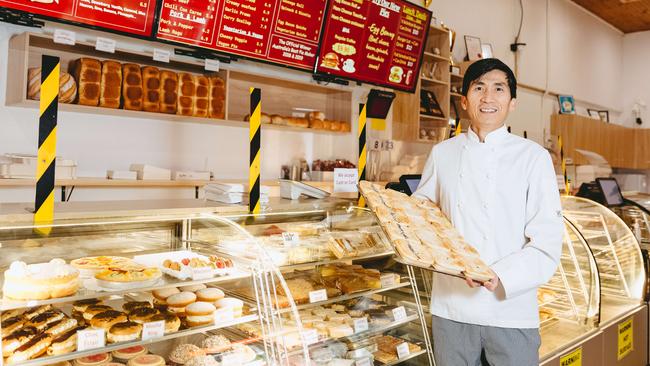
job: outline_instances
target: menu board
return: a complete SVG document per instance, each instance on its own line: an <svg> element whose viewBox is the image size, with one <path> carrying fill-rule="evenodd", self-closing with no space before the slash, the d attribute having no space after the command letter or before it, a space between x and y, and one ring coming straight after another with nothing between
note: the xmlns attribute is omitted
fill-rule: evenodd
<svg viewBox="0 0 650 366"><path fill-rule="evenodd" d="M416 84L431 17L431 13L427 10L403 0L331 0L328 11L317 67L317 72L407 91L413 91Z"/></svg>
<svg viewBox="0 0 650 366"><path fill-rule="evenodd" d="M159 18L159 24L156 37L160 39L185 44L198 46L210 49L299 68L313 70L316 58L325 9L326 0L197 0L193 1L183 0L163 0Z"/></svg>
<svg viewBox="0 0 650 366"><path fill-rule="evenodd" d="M156 0L33 0L0 0L0 6L45 16L49 18L64 20L130 34L147 37L151 37L156 4Z"/></svg>

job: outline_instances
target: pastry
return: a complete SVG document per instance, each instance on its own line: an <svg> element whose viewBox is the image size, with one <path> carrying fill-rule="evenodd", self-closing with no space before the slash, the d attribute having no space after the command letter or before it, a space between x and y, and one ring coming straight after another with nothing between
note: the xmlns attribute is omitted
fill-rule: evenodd
<svg viewBox="0 0 650 366"><path fill-rule="evenodd" d="M216 309L229 309L233 312L233 317L241 317L243 310L243 301L238 299L232 298L224 298L215 302Z"/></svg>
<svg viewBox="0 0 650 366"><path fill-rule="evenodd" d="M78 94L77 103L81 105L97 106L99 104L102 66L100 61L92 58L81 58L76 60L72 67L74 76L77 83Z"/></svg>
<svg viewBox="0 0 650 366"><path fill-rule="evenodd" d="M205 355L204 351L198 347L192 344L181 344L176 347L169 355L169 360L173 362L178 364L183 365L193 357L196 356Z"/></svg>
<svg viewBox="0 0 650 366"><path fill-rule="evenodd" d="M180 327L181 323L180 318L175 314L168 312L167 312L156 315L149 319L149 322L161 321L165 321L165 334L173 333L178 331Z"/></svg>
<svg viewBox="0 0 650 366"><path fill-rule="evenodd" d="M52 309L52 305L42 305L40 306L28 309L23 315L27 320L30 320L38 315L42 313Z"/></svg>
<svg viewBox="0 0 650 366"><path fill-rule="evenodd" d="M224 80L220 77L216 75L212 75L208 77L209 81L209 86L210 90L209 97L209 118L225 119L225 84Z"/></svg>
<svg viewBox="0 0 650 366"><path fill-rule="evenodd" d="M136 309L139 308L152 308L152 306L150 302L146 301L129 301L131 302L127 302L122 305L122 308L125 312L130 313Z"/></svg>
<svg viewBox="0 0 650 366"><path fill-rule="evenodd" d="M207 325L214 322L214 313L216 309L215 306L210 303L206 302L196 302L186 306L185 310L186 316L186 321L190 327Z"/></svg>
<svg viewBox="0 0 650 366"><path fill-rule="evenodd" d="M0 334L2 338L4 338L11 334L15 331L21 328L26 325L25 319L21 316L16 316L3 321L2 320L0 327Z"/></svg>
<svg viewBox="0 0 650 366"><path fill-rule="evenodd" d="M195 356L188 360L185 364L187 366L217 366L221 365L215 358L215 357L208 355L198 355L200 356ZM238 361L236 364L240 364Z"/></svg>
<svg viewBox="0 0 650 366"><path fill-rule="evenodd" d="M116 362L110 362L104 365L105 366L125 366L125 364Z"/></svg>
<svg viewBox="0 0 650 366"><path fill-rule="evenodd" d="M261 115L260 120L261 124L271 124L271 119L270 115L269 115L265 113L261 113Z"/></svg>
<svg viewBox="0 0 650 366"><path fill-rule="evenodd" d="M156 309L148 307L142 307L134 309L128 315L130 321L142 324L146 322L150 321L150 318L160 313L160 311Z"/></svg>
<svg viewBox="0 0 650 366"><path fill-rule="evenodd" d="M287 118L287 125L293 127L309 128L309 121L305 118Z"/></svg>
<svg viewBox="0 0 650 366"><path fill-rule="evenodd" d="M127 63L122 65L123 80L122 95L124 102L124 109L129 110L142 110L143 106L143 96L142 73L139 65L130 63Z"/></svg>
<svg viewBox="0 0 650 366"><path fill-rule="evenodd" d="M130 341L135 340L139 338L142 330L142 325L138 323L130 321L113 324L108 330L107 334L107 338L108 342L114 343Z"/></svg>
<svg viewBox="0 0 650 366"><path fill-rule="evenodd" d="M126 366L165 366L165 360L161 356L149 354L137 356L129 360Z"/></svg>
<svg viewBox="0 0 650 366"><path fill-rule="evenodd" d="M75 366L98 366L106 364L112 360L112 356L108 353L101 353L90 356L79 358L74 361Z"/></svg>
<svg viewBox="0 0 650 366"><path fill-rule="evenodd" d="M35 327L40 331L44 330L48 325L48 324L56 322L61 320L66 316L62 312L54 310L49 310L31 319L26 325Z"/></svg>
<svg viewBox="0 0 650 366"><path fill-rule="evenodd" d="M179 290L183 292L195 292L199 290L207 288L207 286L203 284L195 284L197 285L193 285L183 286L179 287Z"/></svg>
<svg viewBox="0 0 650 366"><path fill-rule="evenodd" d="M271 120L271 123L275 125L287 125L287 121L284 117L277 115L272 115L270 116Z"/></svg>
<svg viewBox="0 0 650 366"><path fill-rule="evenodd" d="M187 116L192 116L194 113L194 102L196 95L196 85L194 79L192 75L188 73L179 73L178 76L178 91L177 89L178 99L177 114Z"/></svg>
<svg viewBox="0 0 650 366"><path fill-rule="evenodd" d="M7 359L7 363L15 363L25 361L30 359L35 358L45 353L50 345L52 341L52 337L47 333L43 333L34 337L14 351Z"/></svg>
<svg viewBox="0 0 650 366"><path fill-rule="evenodd" d="M152 293L154 298L154 302L160 304L166 304L166 299L170 296L181 292L181 291L174 287L170 288L167 288L155 290Z"/></svg>
<svg viewBox="0 0 650 366"><path fill-rule="evenodd" d="M539 309L539 315L540 321L545 321L555 317L555 312L553 309L541 307Z"/></svg>
<svg viewBox="0 0 650 366"><path fill-rule="evenodd" d="M71 329L75 327L79 324L78 320L70 318L65 318L58 321L49 324L45 331L50 334L55 338L61 334L66 332Z"/></svg>
<svg viewBox="0 0 650 366"><path fill-rule="evenodd" d="M354 332L353 328L347 325L337 325L335 326L331 326L327 328L329 337L332 338L338 338L348 336L354 334Z"/></svg>
<svg viewBox="0 0 650 366"><path fill-rule="evenodd" d="M145 66L141 68L143 91L143 110L150 112L160 112L160 106L162 87L160 76L160 71L158 68L151 66Z"/></svg>
<svg viewBox="0 0 650 366"><path fill-rule="evenodd" d="M223 291L217 288L205 288L207 289L202 289L195 292L197 297L197 301L208 302L213 303L225 297L225 295Z"/></svg>
<svg viewBox="0 0 650 366"><path fill-rule="evenodd" d="M28 265L23 262L12 262L9 269L4 274L3 294L6 298L21 300L40 300L52 298L57 298L69 296L76 293L79 287L79 271L68 265L61 259L54 259L47 263L32 264Z"/></svg>
<svg viewBox="0 0 650 366"><path fill-rule="evenodd" d="M538 303L542 304L551 302L557 298L557 295L555 291L547 289L542 288L538 288L538 289L537 293ZM2 328L4 329L4 324Z"/></svg>
<svg viewBox="0 0 650 366"><path fill-rule="evenodd" d="M340 131L341 129L341 123L338 121L331 121L330 124L330 131Z"/></svg>
<svg viewBox="0 0 650 366"><path fill-rule="evenodd" d="M323 121L323 130L330 130L331 126L331 121L326 119L324 120Z"/></svg>
<svg viewBox="0 0 650 366"><path fill-rule="evenodd" d="M8 319L11 318L15 317L20 316L22 317L25 310L23 309L14 309L10 310L4 311L0 313L0 321L3 322Z"/></svg>
<svg viewBox="0 0 650 366"><path fill-rule="evenodd" d="M122 82L122 70L120 62L110 61L102 61L102 67L99 106L109 108L119 108L120 104L120 98Z"/></svg>
<svg viewBox="0 0 650 366"><path fill-rule="evenodd" d="M77 92L77 87L76 82L72 76L65 72L61 72L59 79L59 103L71 103L75 100ZM28 76L27 99L40 100L41 68L30 68L28 71Z"/></svg>
<svg viewBox="0 0 650 366"><path fill-rule="evenodd" d="M205 350L209 353L220 353L230 348L231 346L231 341L223 335L214 335L204 339L201 344L201 348Z"/></svg>
<svg viewBox="0 0 650 366"><path fill-rule="evenodd" d="M88 276L93 275L98 271L112 267L129 268L133 267L142 268L130 259L125 257L111 256L98 256L96 257L85 257L73 260L69 264L80 270L82 274Z"/></svg>
<svg viewBox="0 0 650 366"><path fill-rule="evenodd" d="M77 331L84 329L83 325L69 330L55 338L47 349L47 353L49 356L53 356L65 354L73 352L76 350L77 342Z"/></svg>
<svg viewBox="0 0 650 366"><path fill-rule="evenodd" d="M8 357L12 355L14 351L20 347L28 342L38 334L38 330L34 327L22 327L24 328L15 331L10 335L2 339L2 353L4 357Z"/></svg>
<svg viewBox="0 0 650 366"><path fill-rule="evenodd" d="M112 283L128 283L150 281L159 278L162 274L158 268L152 267L141 269L124 269L111 267L111 268L100 271L95 276L96 279Z"/></svg>
<svg viewBox="0 0 650 366"><path fill-rule="evenodd" d="M341 122L341 126L340 131L343 132L351 132L351 123L347 122Z"/></svg>
<svg viewBox="0 0 650 366"><path fill-rule="evenodd" d="M110 306L104 305L92 305L87 307L83 314L83 316L84 320L89 321L96 315L105 311L113 310Z"/></svg>
<svg viewBox="0 0 650 366"><path fill-rule="evenodd" d="M185 317L185 307L190 304L196 301L196 295L191 292L180 292L180 293L172 295L166 300L169 307L169 311L174 313L181 317Z"/></svg>
<svg viewBox="0 0 650 366"><path fill-rule="evenodd" d="M170 114L176 114L177 110L178 92L178 75L174 72L166 70L162 70L160 73L161 88L160 101L160 112Z"/></svg>
<svg viewBox="0 0 650 366"><path fill-rule="evenodd" d="M321 130L324 128L323 121L321 120L310 120L309 123L309 128Z"/></svg>
<svg viewBox="0 0 650 366"><path fill-rule="evenodd" d="M325 115L323 112L317 111L312 111L307 114L307 118L310 122L313 121L317 121L315 120L321 121L325 120Z"/></svg>
<svg viewBox="0 0 650 366"><path fill-rule="evenodd" d="M126 322L128 319L125 313L118 311L113 310L109 310L100 313L92 317L90 321L90 325L94 328L101 328L107 331L115 324L119 323Z"/></svg>
<svg viewBox="0 0 650 366"><path fill-rule="evenodd" d="M137 356L142 355L147 353L147 349L143 346L135 346L117 350L112 352L112 356L118 359L122 360L127 361Z"/></svg>
<svg viewBox="0 0 650 366"><path fill-rule="evenodd" d="M195 92L194 103L193 101L194 106L193 115L197 117L208 117L209 101L209 94L210 90L208 78L203 75L194 75Z"/></svg>
<svg viewBox="0 0 650 366"><path fill-rule="evenodd" d="M85 300L80 300L76 301L72 304L73 308L74 311L82 313L86 310L87 307L94 305L98 305L102 304L103 300L99 299L83 299Z"/></svg>

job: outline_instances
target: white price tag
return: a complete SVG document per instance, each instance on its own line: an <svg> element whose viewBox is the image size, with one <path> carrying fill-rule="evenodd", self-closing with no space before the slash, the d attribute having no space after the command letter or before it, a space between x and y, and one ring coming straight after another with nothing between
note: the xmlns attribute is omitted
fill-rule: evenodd
<svg viewBox="0 0 650 366"><path fill-rule="evenodd" d="M98 51L106 52L111 53L115 53L116 43L116 41L110 38L98 37L96 41L95 49Z"/></svg>
<svg viewBox="0 0 650 366"><path fill-rule="evenodd" d="M334 192L357 192L358 174L358 169L352 169L334 168Z"/></svg>
<svg viewBox="0 0 650 366"><path fill-rule="evenodd" d="M91 329L87 330L81 330L77 332L77 351L82 351L99 348L103 348L105 345L105 333L104 329Z"/></svg>
<svg viewBox="0 0 650 366"><path fill-rule="evenodd" d="M409 356L410 354L410 350L407 343L405 342L402 343L396 346L397 353L398 357L398 359L401 359Z"/></svg>
<svg viewBox="0 0 650 366"><path fill-rule="evenodd" d="M371 366L370 359L371 358L366 357L361 359L360 359L355 362L355 366Z"/></svg>
<svg viewBox="0 0 650 366"><path fill-rule="evenodd" d="M219 308L213 313L214 323L217 324L226 322L230 321L234 319L234 315L232 309L230 308Z"/></svg>
<svg viewBox="0 0 650 366"><path fill-rule="evenodd" d="M198 268L192 268L192 279L195 280L199 280L208 279L213 277L213 269L210 267L200 267Z"/></svg>
<svg viewBox="0 0 650 366"><path fill-rule="evenodd" d="M303 343L308 346L314 344L318 342L318 333L316 329L310 329L302 332Z"/></svg>
<svg viewBox="0 0 650 366"><path fill-rule="evenodd" d="M397 322L406 320L407 316L407 314L403 305L392 310L393 316L395 321Z"/></svg>
<svg viewBox="0 0 650 366"><path fill-rule="evenodd" d="M171 54L169 50L154 48L153 55L153 60L156 61L160 62L169 63L170 61L170 56Z"/></svg>
<svg viewBox="0 0 650 366"><path fill-rule="evenodd" d="M54 32L54 42L60 44L71 45L75 45L76 43L76 33L73 31L66 30L60 29L56 29Z"/></svg>
<svg viewBox="0 0 650 366"><path fill-rule="evenodd" d="M366 331L369 329L367 318L363 317L361 318L355 318L353 319L354 329L355 333Z"/></svg>
<svg viewBox="0 0 650 366"><path fill-rule="evenodd" d="M392 274L382 274L380 278L381 283L381 287L384 288L390 287L396 285L395 276L395 275L391 273Z"/></svg>
<svg viewBox="0 0 650 366"><path fill-rule="evenodd" d="M300 239L299 234L292 232L283 232L282 234L284 247L285 246L295 246L300 244Z"/></svg>
<svg viewBox="0 0 650 366"><path fill-rule="evenodd" d="M205 70L209 71L218 72L220 68L220 61L216 59L205 59Z"/></svg>
<svg viewBox="0 0 650 366"><path fill-rule="evenodd" d="M309 292L309 297L310 303L325 301L329 298L327 298L327 293L326 289L320 289L322 290L318 290Z"/></svg>
<svg viewBox="0 0 650 366"><path fill-rule="evenodd" d="M153 322L147 322L143 323L142 334L142 340L145 341L151 339L159 338L164 336L165 330L165 321L155 321Z"/></svg>

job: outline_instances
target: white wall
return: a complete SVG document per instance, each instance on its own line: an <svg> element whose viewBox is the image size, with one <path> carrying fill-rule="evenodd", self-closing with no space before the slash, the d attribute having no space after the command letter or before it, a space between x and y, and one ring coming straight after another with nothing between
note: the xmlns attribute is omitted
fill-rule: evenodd
<svg viewBox="0 0 650 366"><path fill-rule="evenodd" d="M637 126L632 109L636 100L639 99L650 105L650 71L648 68L650 57L650 31L627 34L624 38L623 47L624 62L623 65L623 96L624 112L622 119L625 125L632 126ZM650 126L650 113L647 108L641 110L641 117L644 124L640 127L647 128Z"/></svg>

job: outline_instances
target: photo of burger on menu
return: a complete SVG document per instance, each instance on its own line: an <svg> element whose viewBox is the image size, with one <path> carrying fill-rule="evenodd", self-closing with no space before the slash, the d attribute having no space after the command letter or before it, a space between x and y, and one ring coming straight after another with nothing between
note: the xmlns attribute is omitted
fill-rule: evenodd
<svg viewBox="0 0 650 366"><path fill-rule="evenodd" d="M339 67L339 57L333 52L329 52L323 56L321 63L321 67L327 68L335 70L340 70Z"/></svg>

